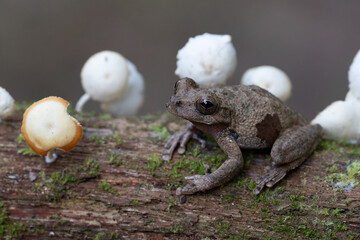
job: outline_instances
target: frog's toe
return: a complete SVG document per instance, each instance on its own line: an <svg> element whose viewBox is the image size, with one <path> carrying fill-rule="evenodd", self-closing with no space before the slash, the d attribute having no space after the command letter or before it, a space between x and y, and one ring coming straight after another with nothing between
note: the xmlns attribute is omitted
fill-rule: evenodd
<svg viewBox="0 0 360 240"><path fill-rule="evenodd" d="M186 182L187 182L186 186L177 188L176 193L176 195L181 195L192 194L200 191L204 191L208 189L209 189L210 183L207 175L192 175L194 176L189 176L185 177Z"/></svg>
<svg viewBox="0 0 360 240"><path fill-rule="evenodd" d="M176 193L176 195L180 196L182 195L186 195L196 193L198 190L197 186L193 184L189 183L186 186L177 188Z"/></svg>
<svg viewBox="0 0 360 240"><path fill-rule="evenodd" d="M286 172L280 172L275 176L272 179L266 183L266 186L270 188L271 187L272 187L278 182L286 176Z"/></svg>
<svg viewBox="0 0 360 240"><path fill-rule="evenodd" d="M174 134L173 134L166 144L165 145L163 149L163 153L162 158L163 160L167 161L171 159L177 146L178 145L183 134L179 132Z"/></svg>
<svg viewBox="0 0 360 240"><path fill-rule="evenodd" d="M258 182L256 187L253 191L253 194L258 195L260 193L263 188L265 184L264 182Z"/></svg>
<svg viewBox="0 0 360 240"><path fill-rule="evenodd" d="M253 194L257 195L258 194L260 193L264 186L271 187L272 187L278 182L285 177L287 172L286 170L280 167L272 170L260 179L257 183L257 187L253 190Z"/></svg>
<svg viewBox="0 0 360 240"><path fill-rule="evenodd" d="M186 150L186 145L189 141L193 134L191 131L186 131L181 137L179 140L179 144L178 153L180 154L184 154Z"/></svg>
<svg viewBox="0 0 360 240"><path fill-rule="evenodd" d="M192 182L196 183L196 180L199 180L203 178L205 176L203 175L194 175L190 176L186 176L185 179L185 181L186 179L188 183L192 183Z"/></svg>
<svg viewBox="0 0 360 240"><path fill-rule="evenodd" d="M181 195L191 194L195 192L193 187L191 187L187 185L186 186L182 188L182 187L177 188L176 193L177 196L183 196Z"/></svg>

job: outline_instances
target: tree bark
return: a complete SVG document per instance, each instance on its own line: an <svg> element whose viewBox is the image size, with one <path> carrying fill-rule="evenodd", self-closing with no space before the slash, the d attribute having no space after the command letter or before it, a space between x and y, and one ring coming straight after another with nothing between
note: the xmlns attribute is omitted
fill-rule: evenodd
<svg viewBox="0 0 360 240"><path fill-rule="evenodd" d="M354 182L353 186L359 181L357 165L351 165L359 161L358 146L350 146L333 142L326 142L300 167L290 172L281 182L271 189L265 189L260 195L254 196L251 191L255 184L250 180L255 180L271 168L267 151L243 150L247 164L242 173L230 182L210 191L188 196L185 203L181 203L175 193L176 187L184 183L184 176L203 173L203 162L213 167L220 161L216 157L222 154L215 143L208 141L207 148L199 150L197 141L188 145L188 153L185 158L177 154L168 162L159 161L165 139L168 135L165 128L152 126L164 126L172 132L186 126L182 123L166 114L157 117L106 119L102 116L86 114L78 117L84 127L84 135L78 145L70 152L56 151L59 156L55 163L46 164L40 155L30 156L18 151L27 147L26 143L18 139L21 123L21 112L17 113L0 123L0 215L0 239L205 239L355 239L360 239L360 186L352 187L347 178ZM340 181L345 182L345 187L341 188Z"/></svg>

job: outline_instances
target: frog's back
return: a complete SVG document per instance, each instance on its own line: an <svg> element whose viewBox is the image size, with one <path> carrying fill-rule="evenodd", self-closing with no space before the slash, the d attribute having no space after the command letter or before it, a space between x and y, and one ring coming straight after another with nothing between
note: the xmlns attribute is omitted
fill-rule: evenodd
<svg viewBox="0 0 360 240"><path fill-rule="evenodd" d="M307 120L300 114L289 107L279 99L267 91L257 86L252 85L250 86L239 85L237 86L231 86L223 88L223 93L224 104L228 106L232 111L231 118L230 129L236 133L239 138L239 145L244 147L259 148L271 146L278 136L280 132L290 127L297 125L303 125L307 124Z"/></svg>

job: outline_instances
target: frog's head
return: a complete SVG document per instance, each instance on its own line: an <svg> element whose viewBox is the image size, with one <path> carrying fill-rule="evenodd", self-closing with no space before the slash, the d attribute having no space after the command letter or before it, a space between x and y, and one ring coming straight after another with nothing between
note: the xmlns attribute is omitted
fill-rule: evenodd
<svg viewBox="0 0 360 240"><path fill-rule="evenodd" d="M222 106L221 101L216 95L214 90L208 89L199 88L195 81L189 78L183 78L176 82L174 88L174 94L166 105L169 112L175 115L195 123L203 123L209 125L223 123L228 124L230 121L230 111L226 108Z"/></svg>

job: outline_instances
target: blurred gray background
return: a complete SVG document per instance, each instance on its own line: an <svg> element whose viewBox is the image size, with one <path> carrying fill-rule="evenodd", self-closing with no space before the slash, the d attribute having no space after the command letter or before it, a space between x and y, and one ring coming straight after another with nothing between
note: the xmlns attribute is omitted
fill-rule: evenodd
<svg viewBox="0 0 360 240"><path fill-rule="evenodd" d="M348 89L347 72L354 56L360 47L360 1L311 0L299 1L277 0L273 1L205 0L140 0L103 1L81 0L0 0L0 85L8 90L17 101L36 100L51 95L61 96L74 104L83 93L79 77L82 66L89 56L101 50L113 50L119 52L136 64L146 81L146 99L140 114L153 113L164 110L164 104L172 93L172 88L177 78L174 74L177 51L187 42L188 38L206 32L232 35L238 58L238 67L233 77L227 84L238 84L242 74L248 68L264 64L277 66L289 75L293 84L293 95L287 103L310 119L332 101L344 98ZM85 106L86 110L99 109L97 102Z"/></svg>

